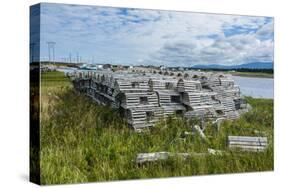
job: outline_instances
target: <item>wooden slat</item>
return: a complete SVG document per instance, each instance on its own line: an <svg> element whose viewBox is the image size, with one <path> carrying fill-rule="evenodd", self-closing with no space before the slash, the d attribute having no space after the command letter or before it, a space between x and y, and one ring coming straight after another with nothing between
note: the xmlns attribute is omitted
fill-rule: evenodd
<svg viewBox="0 0 281 188"><path fill-rule="evenodd" d="M228 136L228 139L231 141L248 141L263 142L267 142L267 138L265 137L258 137L242 136Z"/></svg>
<svg viewBox="0 0 281 188"><path fill-rule="evenodd" d="M247 151L264 151L266 148L268 144L267 142L267 138L265 137L258 137L240 136L228 136L228 140L229 148L234 149L239 149Z"/></svg>

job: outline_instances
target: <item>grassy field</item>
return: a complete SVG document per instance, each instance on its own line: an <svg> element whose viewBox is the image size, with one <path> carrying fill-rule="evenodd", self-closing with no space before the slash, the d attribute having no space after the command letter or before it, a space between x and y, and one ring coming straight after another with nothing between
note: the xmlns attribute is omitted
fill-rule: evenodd
<svg viewBox="0 0 281 188"><path fill-rule="evenodd" d="M42 73L41 104L41 171L41 178L42 184L54 184L133 179L212 174L247 172L273 170L273 100L247 98L248 102L253 106L253 110L238 120L223 123L219 132L210 126L206 129L207 141L202 141L198 135L188 137L184 140L179 138L183 131L191 131L192 124L196 123L196 120L189 120L177 118L169 118L160 122L149 132L137 133L132 130L119 115L117 111L97 104L85 96L74 91L70 82L61 72ZM269 147L265 152L255 153L227 150L227 135L259 135L256 130L261 131L269 138ZM136 165L134 161L138 153L166 151L175 152L206 152L208 148L218 149L227 151L221 156L192 157L186 160L179 158L172 158L168 160L141 165Z"/></svg>
<svg viewBox="0 0 281 188"><path fill-rule="evenodd" d="M234 76L238 76L247 77L251 77L266 78L273 78L274 76L275 75L271 73L255 72L229 72Z"/></svg>

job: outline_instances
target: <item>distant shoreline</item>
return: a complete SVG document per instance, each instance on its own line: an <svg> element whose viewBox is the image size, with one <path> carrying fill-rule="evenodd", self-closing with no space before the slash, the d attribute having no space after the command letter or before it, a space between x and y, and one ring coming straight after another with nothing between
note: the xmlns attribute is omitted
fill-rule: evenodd
<svg viewBox="0 0 281 188"><path fill-rule="evenodd" d="M274 78L274 74L268 73L252 72L231 72L229 73L233 76L249 77L264 78Z"/></svg>
<svg viewBox="0 0 281 188"><path fill-rule="evenodd" d="M235 71L219 70L202 70L200 71L213 72L222 72L227 74L231 74L233 76L247 77L260 78L274 78L274 73L266 72L245 72L247 71L243 72Z"/></svg>

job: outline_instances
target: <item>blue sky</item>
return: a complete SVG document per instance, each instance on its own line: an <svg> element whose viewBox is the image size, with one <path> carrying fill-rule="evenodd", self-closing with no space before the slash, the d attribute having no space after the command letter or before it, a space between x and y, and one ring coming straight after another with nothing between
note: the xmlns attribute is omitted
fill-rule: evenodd
<svg viewBox="0 0 281 188"><path fill-rule="evenodd" d="M198 13L169 11L116 8L43 3L41 6L41 31L40 57L42 61L48 59L48 54L47 41L51 41L56 42L55 49L56 60L62 60L68 58L71 52L72 60L76 57L78 52L83 61L98 63L106 63L136 65L142 64L146 65L189 66L196 64L218 64L229 65L253 62L273 62L273 18L248 16L226 15Z"/></svg>

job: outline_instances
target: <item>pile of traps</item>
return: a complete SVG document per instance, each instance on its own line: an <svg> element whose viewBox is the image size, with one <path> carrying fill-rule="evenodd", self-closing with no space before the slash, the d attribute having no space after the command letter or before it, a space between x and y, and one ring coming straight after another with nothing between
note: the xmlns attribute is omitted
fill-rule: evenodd
<svg viewBox="0 0 281 188"><path fill-rule="evenodd" d="M137 130L153 126L159 119L174 115L190 118L195 117L202 119L208 119L215 120L219 118L230 119L236 119L242 114L248 111L250 106L244 101L240 94L239 86L235 84L231 76L227 74L207 72L188 71L170 74L140 73L121 71L117 72L107 71L79 71L67 74L73 80L74 86L77 90L87 95L100 104L110 106L113 108L118 108L123 116L132 127Z"/></svg>

